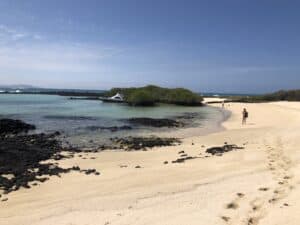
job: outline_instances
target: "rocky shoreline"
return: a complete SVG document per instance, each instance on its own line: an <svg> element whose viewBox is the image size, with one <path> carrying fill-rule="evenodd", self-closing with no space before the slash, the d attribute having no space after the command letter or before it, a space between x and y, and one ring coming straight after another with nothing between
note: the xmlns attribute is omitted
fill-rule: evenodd
<svg viewBox="0 0 300 225"><path fill-rule="evenodd" d="M82 153L94 153L105 150L143 151L156 147L181 145L181 140L177 138L163 138L155 136L146 137L138 136L116 137L110 138L111 144L107 145L97 145L97 147L91 149L79 148L74 147L69 143L63 143L63 138L60 132L44 133L28 133L36 129L35 125L28 124L20 120L6 119L0 119L0 201L2 196L18 190L21 188L30 188L46 181L52 176L57 176L74 171L86 174L100 175L101 173L92 168L88 169L82 169L76 165L68 168L63 168L59 166L59 161L77 156L81 158ZM137 126L166 127L179 127L184 126L182 122L175 119L132 118L128 120ZM242 147L226 144L220 147L207 148L206 153L213 155L220 156L225 153L234 150L242 149ZM90 131L107 130L113 132L134 129L130 126L125 125L118 127L90 127ZM188 160L199 158L189 156L183 153L177 160L172 161L172 163L182 163ZM195 117L195 115L182 115L181 119L190 119Z"/></svg>
<svg viewBox="0 0 300 225"><path fill-rule="evenodd" d="M21 133L21 132L26 133L31 130L35 130L36 128L34 125L28 124L25 123L20 120L5 119L1 119L0 122L0 135L12 134L16 134Z"/></svg>
<svg viewBox="0 0 300 225"><path fill-rule="evenodd" d="M174 116L169 118L159 118L139 117L135 117L127 119L123 119L122 121L134 126L154 127L155 128L181 128L191 126L191 123L192 125L194 119L196 119L199 115L199 113L185 113L183 114L178 116Z"/></svg>
<svg viewBox="0 0 300 225"><path fill-rule="evenodd" d="M69 168L60 168L57 162L62 159L74 157L75 153L81 152L81 150L73 148L63 148L60 141L56 137L60 135L60 133L56 132L49 134L40 133L38 134L26 134L30 130L35 130L34 126L23 122L19 120L1 119L0 122L0 187L4 195L21 188L29 188L44 182L48 180L50 176L59 176L64 173L68 173L72 171L83 172L81 173L99 175L101 174L94 169L89 169L83 170L76 166Z"/></svg>
<svg viewBox="0 0 300 225"><path fill-rule="evenodd" d="M78 166L74 166L69 168L61 168L58 161L74 157L78 153L98 152L104 150L108 150L120 149L128 151L146 150L148 148L167 146L171 146L176 144L180 144L180 140L173 138L161 138L153 136L149 137L134 137L112 138L112 144L108 146L102 145L95 149L87 150L72 147L71 144L65 145L59 139L60 133L56 132L48 134L42 133L28 134L29 131L35 131L35 126L19 120L7 119L0 119L0 190L3 196L11 192L19 190L21 188L30 188L46 181L52 176L57 176L74 171L83 173L87 175L91 174L100 175L100 173L94 169L82 169ZM96 129L107 129L113 131L120 130L116 127L101 127ZM122 127L121 129L130 129L130 127Z"/></svg>

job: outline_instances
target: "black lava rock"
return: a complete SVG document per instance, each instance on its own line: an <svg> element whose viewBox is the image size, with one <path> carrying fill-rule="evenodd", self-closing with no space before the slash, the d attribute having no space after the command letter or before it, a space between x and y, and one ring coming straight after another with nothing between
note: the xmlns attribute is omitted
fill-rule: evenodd
<svg viewBox="0 0 300 225"><path fill-rule="evenodd" d="M184 124L175 120L163 118L159 119L149 118L144 117L142 118L131 118L127 120L126 121L132 124L137 125L153 127L182 127Z"/></svg>
<svg viewBox="0 0 300 225"><path fill-rule="evenodd" d="M109 127L99 126L89 126L85 128L92 131L96 131L107 130L111 132L114 132L126 130L132 130L132 127L130 126L125 125L123 126L113 126Z"/></svg>
<svg viewBox="0 0 300 225"><path fill-rule="evenodd" d="M126 150L130 151L131 150L144 150L147 148L159 147L164 146L172 146L176 144L180 143L179 139L173 138L162 138L153 136L151 137L134 137L116 138L112 139L113 142Z"/></svg>
<svg viewBox="0 0 300 225"><path fill-rule="evenodd" d="M82 170L78 167L66 168L61 168L55 163L44 163L48 160L64 160L62 159L73 157L75 152L80 152L80 150L74 148L64 149L61 144L56 138L59 132L48 134L41 133L39 134L21 134L21 132L26 132L35 127L20 121L5 119L1 119L0 148L0 190L2 188L4 195L22 188L30 188L30 183L35 182L31 185L37 185L39 181L42 183L48 180L50 176L59 176L64 173L72 171L84 172L88 174L94 173L94 174L99 175L96 170ZM67 156L61 154L62 151L72 153Z"/></svg>
<svg viewBox="0 0 300 225"><path fill-rule="evenodd" d="M36 129L36 128L34 125L28 124L20 120L6 119L0 119L0 135L11 134L17 134L22 132L27 133L28 131Z"/></svg>
<svg viewBox="0 0 300 225"><path fill-rule="evenodd" d="M186 156L188 157L179 158L171 162L174 163L184 163L185 161L195 159L199 157Z"/></svg>
<svg viewBox="0 0 300 225"><path fill-rule="evenodd" d="M214 155L220 155L224 153L229 152L233 150L244 149L244 147L239 147L236 145L230 145L226 144L226 145L219 147L215 147L209 148L206 150L206 154L207 153Z"/></svg>

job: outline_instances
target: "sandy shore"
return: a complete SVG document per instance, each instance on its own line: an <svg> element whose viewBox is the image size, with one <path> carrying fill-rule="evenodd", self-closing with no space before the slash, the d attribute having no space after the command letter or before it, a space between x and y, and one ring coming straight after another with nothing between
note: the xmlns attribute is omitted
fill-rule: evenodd
<svg viewBox="0 0 300 225"><path fill-rule="evenodd" d="M300 177L300 153L299 149L300 141L300 103L277 102L265 104L246 104L234 103L226 104L226 108L232 112L231 116L223 125L226 129L220 132L202 136L184 139L183 144L179 146L159 148L144 152L131 152L107 151L99 153L91 153L86 155L86 160L78 157L62 161L64 167L78 165L82 168L95 168L101 172L101 176L87 176L77 173L66 174L59 178L52 178L47 182L35 187L14 192L8 195L8 201L0 202L0 225L7 225L121 225L157 225L230 224L234 225L245 224L300 225L300 191L299 187ZM225 142L245 147L245 149L229 152L221 156L206 157L205 149L214 146L221 146ZM185 151L188 155L202 157L180 164L174 164L169 162L178 159L178 151ZM244 106L248 109L250 117L247 126L241 126L241 111ZM165 160L170 163L164 165ZM138 164L142 168L135 168Z"/></svg>

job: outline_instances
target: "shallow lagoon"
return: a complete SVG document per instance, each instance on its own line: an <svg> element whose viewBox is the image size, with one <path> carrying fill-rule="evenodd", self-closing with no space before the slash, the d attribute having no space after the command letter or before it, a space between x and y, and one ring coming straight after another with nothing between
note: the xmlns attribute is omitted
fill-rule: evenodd
<svg viewBox="0 0 300 225"><path fill-rule="evenodd" d="M114 136L135 135L144 135L156 132L163 132L173 130L176 128L156 129L143 127L139 127L129 131L112 132L103 130L95 130L91 131L88 127L95 126L104 127L130 125L123 120L134 117L167 118L174 118L191 113L195 116L189 122L189 126L198 127L204 130L212 126L217 126L224 118L224 113L218 109L213 107L191 107L168 105L162 104L155 107L130 107L125 104L105 103L93 100L71 100L67 97L52 95L9 94L2 94L0 97L0 116L6 118L21 119L28 123L35 124L38 132L45 132L60 131L72 143L79 145L89 145L101 142Z"/></svg>

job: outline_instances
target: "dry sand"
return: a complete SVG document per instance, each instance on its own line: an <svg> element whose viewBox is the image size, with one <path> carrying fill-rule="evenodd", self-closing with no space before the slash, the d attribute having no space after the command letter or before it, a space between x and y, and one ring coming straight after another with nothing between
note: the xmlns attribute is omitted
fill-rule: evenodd
<svg viewBox="0 0 300 225"><path fill-rule="evenodd" d="M99 153L87 154L86 160L77 157L63 161L63 165L68 166L78 165L83 168L95 168L101 172L100 176L86 175L75 173L66 174L59 178L52 178L47 182L30 189L23 189L8 195L8 201L0 203L0 225L131 225L191 225L230 224L234 225L245 224L296 225L300 224L300 168L299 164L300 154L300 103L277 102L266 104L244 104L236 103L226 104L226 108L232 111L232 115L223 125L227 130L207 135L184 139L181 146L158 148L143 152L132 152L108 151ZM232 151L221 156L205 157L205 151L207 147L224 145L224 142L245 146L244 150ZM187 161L181 164L172 164L171 161L177 159L179 151L185 151L188 155L204 157ZM241 113L243 106L248 109L250 117L247 126L241 126ZM137 164L143 168L137 169ZM168 160L168 164L163 163Z"/></svg>
<svg viewBox="0 0 300 225"><path fill-rule="evenodd" d="M226 98L214 97L204 97L203 102L204 103L213 102L217 102L221 103L226 100Z"/></svg>

